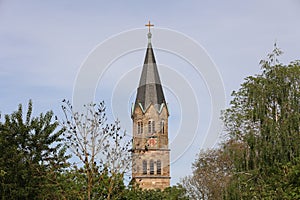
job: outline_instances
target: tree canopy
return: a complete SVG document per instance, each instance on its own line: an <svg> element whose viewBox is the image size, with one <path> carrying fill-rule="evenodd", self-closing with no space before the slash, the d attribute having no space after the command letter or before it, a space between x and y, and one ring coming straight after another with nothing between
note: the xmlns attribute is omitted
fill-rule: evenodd
<svg viewBox="0 0 300 200"><path fill-rule="evenodd" d="M240 198L268 198L272 199L277 198L283 199L289 197L292 199L299 198L300 192L299 185L293 183L289 177L293 173L295 169L299 169L300 145L300 62L296 61L286 65L279 63L278 56L282 53L276 46L272 53L268 55L268 61L261 61L262 69L262 73L259 75L247 77L239 90L232 93L233 98L230 108L225 110L223 117L228 134L231 140L240 145L240 153L236 153L231 155L234 160L235 174L233 177L232 187L230 194L236 195Z"/></svg>
<svg viewBox="0 0 300 200"><path fill-rule="evenodd" d="M260 62L262 71L260 74L247 77L238 90L232 92L232 98L229 108L223 111L222 116L225 127L224 139L216 149L203 151L201 152L193 165L194 170L192 176L184 178L182 182L192 199L300 199L300 193L300 112L300 61L293 61L286 65L280 63L278 59L282 52L275 44L274 50L269 54L267 59ZM218 197L214 196L216 187L219 191Z"/></svg>
<svg viewBox="0 0 300 200"><path fill-rule="evenodd" d="M66 150L63 145L61 136L63 130L58 129L58 123L53 121L53 112L51 111L42 114L38 117L32 117L32 102L29 100L27 113L23 113L22 105L19 105L18 110L9 115L5 115L3 123L0 123L0 167L1 173L0 177L1 183L1 193L2 199L46 199L54 197L59 198L60 184L57 183L56 176L62 170L68 166L67 162L68 156L64 155Z"/></svg>

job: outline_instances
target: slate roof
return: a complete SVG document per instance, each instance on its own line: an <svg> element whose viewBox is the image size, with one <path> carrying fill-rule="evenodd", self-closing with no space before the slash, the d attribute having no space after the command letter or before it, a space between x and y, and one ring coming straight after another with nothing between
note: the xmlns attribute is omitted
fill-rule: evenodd
<svg viewBox="0 0 300 200"><path fill-rule="evenodd" d="M138 105L142 106L142 111L146 111L148 107L152 104L159 110L161 106L162 103L166 104L164 95L159 75L153 50L151 42L151 33L148 33L148 46L146 52L144 63L138 89L137 90L137 94L135 103L135 107Z"/></svg>

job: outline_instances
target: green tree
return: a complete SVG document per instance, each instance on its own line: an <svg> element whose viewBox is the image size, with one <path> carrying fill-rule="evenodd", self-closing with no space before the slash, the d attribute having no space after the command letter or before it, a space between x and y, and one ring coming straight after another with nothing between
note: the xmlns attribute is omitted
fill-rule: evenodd
<svg viewBox="0 0 300 200"><path fill-rule="evenodd" d="M182 181L182 186L186 189L188 194L191 199L204 200L208 199L217 200L223 198L223 194L229 182L232 170L232 161L229 156L226 149L220 148L210 149L201 151L198 157L192 165L193 171L192 175L185 177Z"/></svg>
<svg viewBox="0 0 300 200"><path fill-rule="evenodd" d="M80 161L83 166L80 170L83 174L86 180L85 189L87 199L95 198L106 199L111 199L122 195L122 192L125 188L123 181L124 176L130 168L131 160L131 156L129 150L131 146L131 142L125 139L125 131L122 132L118 121L112 124L107 123L106 112L106 108L104 102L97 104L92 103L85 105L82 112L75 111L69 101L64 100L62 107L65 118L61 122L61 124L64 129L64 135L66 139L67 146Z"/></svg>
<svg viewBox="0 0 300 200"><path fill-rule="evenodd" d="M57 182L56 177L64 168L68 166L67 159L69 158L65 154L65 149L63 145L61 135L63 131L57 129L59 123L52 122L53 114L52 110L37 117L32 117L32 103L30 99L28 106L28 109L24 117L22 106L20 103L18 110L10 115L5 115L3 123L0 123L0 167L1 173L0 177L1 187L1 199L57 199L61 196L60 184Z"/></svg>
<svg viewBox="0 0 300 200"><path fill-rule="evenodd" d="M299 196L299 178L295 178L299 168L300 146L300 71L300 63L296 61L286 65L279 63L278 56L282 53L276 46L271 54L268 54L268 61L261 61L262 69L262 74L254 76L247 77L239 90L232 93L233 99L230 104L230 108L226 109L222 116L230 139L229 141L239 147L231 150L231 155L234 160L234 172L230 186L228 188L228 194L227 198L232 199L294 199Z"/></svg>
<svg viewBox="0 0 300 200"><path fill-rule="evenodd" d="M189 199L186 193L186 190L180 185L175 186L169 187L163 190L158 190L160 189L154 190L143 190L137 187L128 188L125 193L121 198L118 199L123 200L146 200L144 199L151 200L187 200Z"/></svg>

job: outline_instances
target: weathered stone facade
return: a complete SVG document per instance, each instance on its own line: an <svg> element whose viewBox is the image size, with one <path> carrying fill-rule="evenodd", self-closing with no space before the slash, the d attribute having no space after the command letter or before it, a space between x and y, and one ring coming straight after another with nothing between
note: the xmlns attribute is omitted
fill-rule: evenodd
<svg viewBox="0 0 300 200"><path fill-rule="evenodd" d="M141 108L137 107L132 113L133 125L133 151L132 155L133 161L132 176L137 184L138 183L141 188L146 189L157 189L155 188L163 189L170 186L170 150L168 147L168 111L166 105L162 105L161 110L157 110L153 105L150 105L146 112L143 112ZM149 127L149 121L152 127L152 122L154 122L154 133ZM139 130L139 125L140 127L142 123L143 130Z"/></svg>

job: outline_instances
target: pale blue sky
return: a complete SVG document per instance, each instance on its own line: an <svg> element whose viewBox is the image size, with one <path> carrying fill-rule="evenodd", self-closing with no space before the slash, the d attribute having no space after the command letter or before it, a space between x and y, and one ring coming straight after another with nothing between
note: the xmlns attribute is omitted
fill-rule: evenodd
<svg viewBox="0 0 300 200"><path fill-rule="evenodd" d="M166 28L181 32L197 41L207 52L216 65L223 80L228 103L231 91L238 88L240 84L246 76L258 73L260 69L258 62L272 50L275 40L285 53L280 60L285 63L299 58L300 46L300 0L265 0L243 1L234 0L224 1L206 1L202 0L174 1L98 1L81 1L77 0L47 1L29 0L25 1L7 0L0 0L0 83L1 87L0 110L2 114L10 113L16 109L19 103L27 104L28 99L33 99L35 113L45 112L50 109L54 110L57 115L61 114L60 103L63 98L71 99L76 76L84 60L97 45L113 35L135 28L143 28L145 23L150 20L154 23L155 27ZM198 137L185 154L172 165L172 184L178 182L179 178L191 172L191 164L201 147L201 137ZM128 65L142 63L144 52L138 52L117 61L115 66ZM97 100L110 99L106 90L114 87L114 82L107 82L105 87L100 84L97 90ZM156 51L157 63L172 65L172 61L168 64L167 57L178 63L172 56L165 56L163 52ZM170 102L172 117L170 121L175 123L181 110L176 108L176 103ZM194 77L191 83L194 88L203 84L203 80ZM201 116L210 115L207 110L200 108ZM205 107L206 100L202 100L202 107ZM199 132L206 131L206 127L199 130ZM126 129L132 125L125 124ZM128 91L132 97L133 91ZM136 77L136 84L140 77ZM208 120L203 119L203 124ZM166 94L172 95L170 91ZM177 127L176 123L172 127Z"/></svg>

